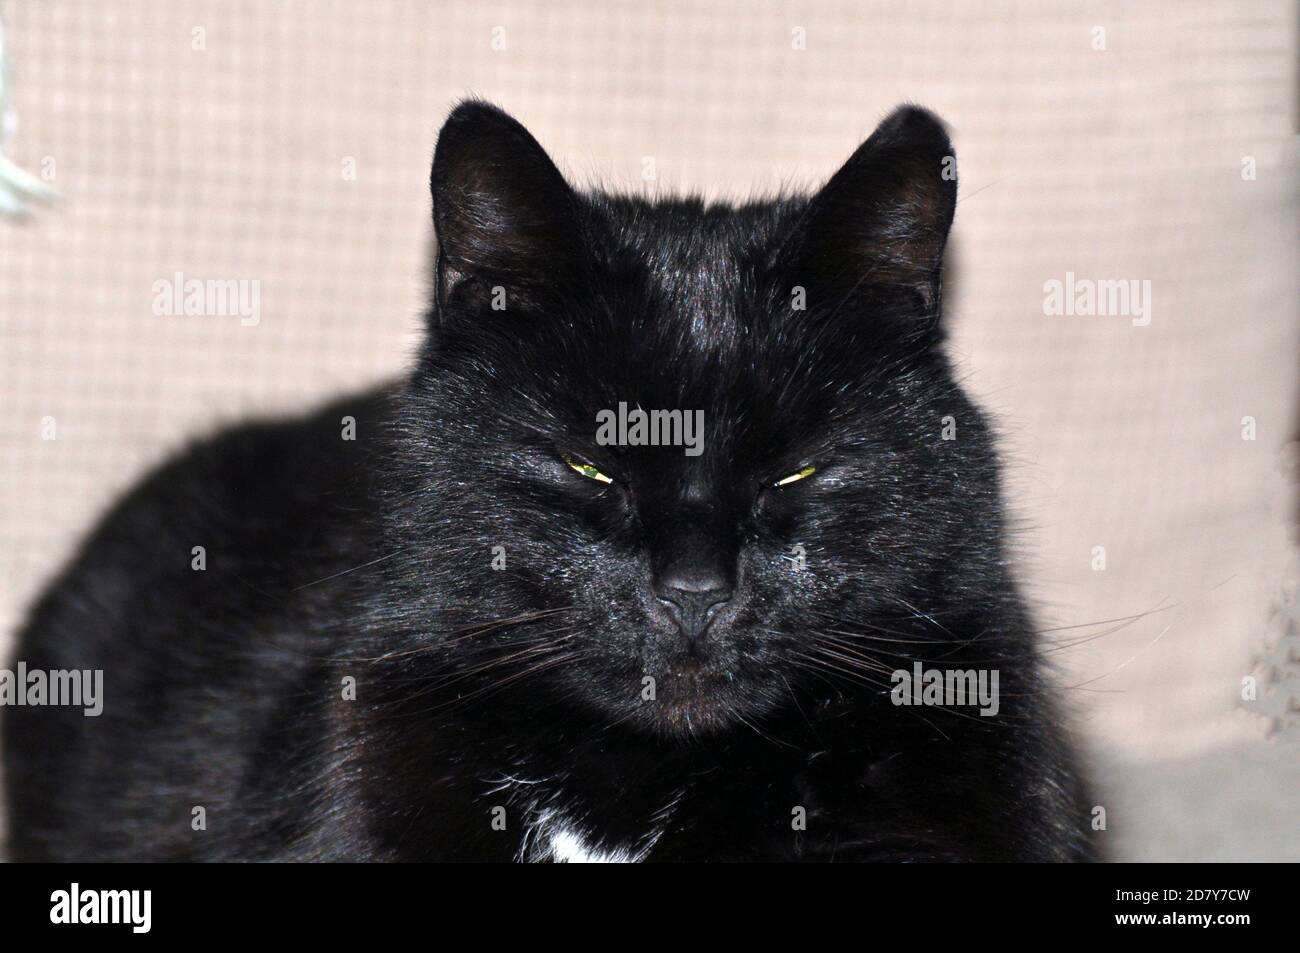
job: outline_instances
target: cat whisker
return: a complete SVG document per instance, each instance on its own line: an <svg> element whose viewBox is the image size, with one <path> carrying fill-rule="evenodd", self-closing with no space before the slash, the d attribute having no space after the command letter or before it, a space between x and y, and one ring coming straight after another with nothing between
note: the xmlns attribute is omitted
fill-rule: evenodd
<svg viewBox="0 0 1300 953"><path fill-rule="evenodd" d="M477 689L465 695L428 710L431 712L438 711L450 706L465 703L482 697L487 694L493 694L511 685L550 669L588 656L590 653L577 651L564 653L556 657L548 658L536 663L524 670Z"/></svg>
<svg viewBox="0 0 1300 953"><path fill-rule="evenodd" d="M932 646L946 644L938 639L912 639L886 638L864 632L847 629L828 628L815 630L843 636L866 640L883 644L920 645Z"/></svg>
<svg viewBox="0 0 1300 953"><path fill-rule="evenodd" d="M431 680L428 676L415 675L399 681L406 684L413 682L422 683L426 688L418 694L427 694L468 678L488 672L516 661L540 656L565 648L573 637L571 632L556 638L552 637L515 641L503 646L496 646L497 652L490 657L470 665L447 670L442 676ZM389 678L395 684L400 680Z"/></svg>
<svg viewBox="0 0 1300 953"><path fill-rule="evenodd" d="M832 674L852 682L880 689L880 694L888 694L892 693L892 687L886 685L859 672L844 669L835 663L809 656L805 656L808 660L821 667ZM951 736L931 720L909 706L905 709L927 724L948 741L952 740ZM943 708L950 713L958 715L964 714L948 708ZM967 715L963 717L973 717Z"/></svg>
<svg viewBox="0 0 1300 953"><path fill-rule="evenodd" d="M826 670L860 683L883 689L886 693L891 689L884 683L871 678L859 670L820 656L816 654L800 653L794 653L799 657L811 663L822 666Z"/></svg>
<svg viewBox="0 0 1300 953"><path fill-rule="evenodd" d="M507 666L514 662L551 654L563 648L567 643L569 636L559 641L540 645L534 645L516 650L467 667L458 669L443 678L433 682L428 687L428 692L432 692L488 671Z"/></svg>
<svg viewBox="0 0 1300 953"><path fill-rule="evenodd" d="M828 686L830 689L838 694L840 691L840 686L828 678L826 673L818 666L811 664L796 657L792 656L785 661L793 666L809 673Z"/></svg>
<svg viewBox="0 0 1300 953"><path fill-rule="evenodd" d="M369 657L351 657L339 661L372 662L380 662L437 652L441 647L453 644L510 626L515 626L542 620L572 610L572 605L545 610L537 610L492 622L475 624L454 631L447 636L432 640L426 645L389 652L379 656Z"/></svg>
<svg viewBox="0 0 1300 953"><path fill-rule="evenodd" d="M889 636L902 637L897 640L911 644L941 644L947 640L908 638L916 635L916 633L884 627L864 620L850 619L844 619L825 612L816 612L816 614L828 619L835 625L846 625L881 633ZM861 633L850 631L839 633L855 635ZM834 628L828 631L839 631Z"/></svg>
<svg viewBox="0 0 1300 953"><path fill-rule="evenodd" d="M888 686L864 674L862 670L871 671L881 671L872 667L856 666L854 662L832 652L829 658L819 660L831 670L838 670L841 674L860 680L866 684L881 688L887 693L893 691L893 686ZM938 710L954 716L968 719L989 727L1020 727L1007 720L994 721L962 711L950 705L933 706ZM1033 693L1006 694L1006 697L1025 697ZM921 718L920 713L913 711L910 705L907 709ZM887 674L893 675L893 670L885 670ZM922 719L932 724L928 719ZM935 725L936 730L941 730Z"/></svg>
<svg viewBox="0 0 1300 953"><path fill-rule="evenodd" d="M1161 640L1173 626L1175 622L1171 622L1158 633L1154 639L1117 666L1109 671L1077 684L1065 686L1066 690L1080 690L1095 682L1108 677L1126 667L1135 660L1144 652L1149 649Z"/></svg>
<svg viewBox="0 0 1300 953"><path fill-rule="evenodd" d="M764 740L776 746L788 748L792 750L798 750L798 746L789 743L773 737L762 731L759 727L749 720L744 717L734 706L727 706L727 711L730 716L735 718L742 724L747 727Z"/></svg>
<svg viewBox="0 0 1300 953"><path fill-rule="evenodd" d="M573 610L574 606L563 606L550 609L528 611L508 618L486 623L478 623L463 627L450 633L439 641L444 644L452 643L465 638L470 638L506 626L535 621Z"/></svg>
<svg viewBox="0 0 1300 953"><path fill-rule="evenodd" d="M894 651L873 647L875 652L896 659L904 660L909 663L944 664L954 664L950 658L967 643L961 643L951 647L948 652L932 656ZM959 661L964 665L984 665L1005 664L1013 661L1032 658L1029 653L1020 653L984 658L963 658ZM860 647L848 642L831 638L824 631L818 630L812 633L821 640L848 649L859 649ZM874 637L856 633L843 633L848 636L874 642ZM942 646L946 643L926 641L922 644ZM872 656L865 656L879 661ZM896 669L888 669L891 673Z"/></svg>
<svg viewBox="0 0 1300 953"><path fill-rule="evenodd" d="M1047 644L1035 651L1042 655L1064 651L1114 634L1151 615L1176 608L1176 603L1125 616L1034 630L1037 635L1110 625L1105 631L1071 639L1041 639ZM953 637L951 650L933 657L927 658L884 649L877 650L886 655L911 658L915 661L932 662L948 659L963 647L978 643L988 644L1000 642L989 630L982 631L972 638L961 641L945 626L933 617L939 613L929 613L918 610L905 600L899 599L900 603L913 611L906 617L928 622ZM943 646L947 640L890 638L842 628L827 628L819 631L851 639L883 644ZM984 659L962 659L965 664L1004 664L1033 657L1034 651L1022 650L1006 652ZM904 633L863 621L851 622L874 631L900 635ZM1014 647L1016 643L1008 641L1008 647ZM829 618L834 618L825 613L819 613Z"/></svg>
<svg viewBox="0 0 1300 953"><path fill-rule="evenodd" d="M1044 653L1059 651L1072 648L1116 633L1154 614L1171 610L1178 607L1178 602L1168 605L1163 605L1151 610L1126 616L1086 623L1039 630L1039 633L1068 630L1113 624L1113 628L1091 635L1069 640L1046 640L1049 644L1047 648L1043 649Z"/></svg>
<svg viewBox="0 0 1300 953"><path fill-rule="evenodd" d="M919 609L900 597L895 597L897 601L912 612L914 618L923 619L938 628L952 639L958 638L946 627L941 624L930 614Z"/></svg>
<svg viewBox="0 0 1300 953"><path fill-rule="evenodd" d="M824 628L811 628L803 630L804 634L810 633L814 634L823 633L888 644L888 643L914 645L944 645L943 641L932 639L904 639L884 638L867 633L846 629ZM798 637L801 633L795 632L788 632L764 627L761 631L772 635Z"/></svg>
<svg viewBox="0 0 1300 953"><path fill-rule="evenodd" d="M795 692L789 681L784 674L778 671L777 674L785 686L788 693L796 709L810 729L814 727L811 721L801 705Z"/></svg>
<svg viewBox="0 0 1300 953"><path fill-rule="evenodd" d="M837 659L856 666L890 676L896 669L887 666L871 656L865 655L842 642L822 636L814 646L817 650Z"/></svg>
<svg viewBox="0 0 1300 953"><path fill-rule="evenodd" d="M518 656L507 661L500 660L473 673L459 673L412 695L405 696L405 701L438 694L454 684L474 675L482 675L496 669L507 668L510 664L526 663L525 668L472 689L468 692L422 709L403 712L402 717L414 717L439 712L457 704L472 701L486 694L503 688L521 679L544 670L579 658L588 653L571 650L561 645L549 649Z"/></svg>
<svg viewBox="0 0 1300 953"><path fill-rule="evenodd" d="M320 584L377 564L400 554L405 549L399 549L388 554L358 565L304 584L291 589L290 592L297 592Z"/></svg>

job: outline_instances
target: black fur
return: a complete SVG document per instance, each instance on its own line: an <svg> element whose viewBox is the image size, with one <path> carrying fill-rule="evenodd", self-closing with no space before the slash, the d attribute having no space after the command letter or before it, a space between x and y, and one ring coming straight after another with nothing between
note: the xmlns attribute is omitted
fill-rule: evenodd
<svg viewBox="0 0 1300 953"><path fill-rule="evenodd" d="M17 653L31 667L105 670L105 714L88 719L77 709L15 708L4 711L12 851L19 859L523 859L548 857L548 835L564 827L593 847L662 860L1086 860L1088 806L1034 646L1033 629L1007 569L997 463L986 424L956 384L940 345L941 257L956 202L950 143L937 119L916 107L896 110L818 194L733 206L576 193L522 126L489 105L469 101L456 110L441 133L431 179L440 249L428 340L410 377L392 390L337 404L306 420L233 429L162 468L118 506L36 608ZM925 664L1000 671L1001 713L892 705L889 671ZM628 406L705 411L705 450L597 445L596 411ZM678 629L668 597L697 578L719 592L707 628ZM565 458L594 465L612 484L578 475ZM776 481L811 464L816 474L779 488ZM194 545L207 547L207 571L190 569ZM357 440L340 439L344 415L357 419ZM191 830L193 807L206 808L206 830ZM345 678L356 678L356 700L343 699Z"/></svg>

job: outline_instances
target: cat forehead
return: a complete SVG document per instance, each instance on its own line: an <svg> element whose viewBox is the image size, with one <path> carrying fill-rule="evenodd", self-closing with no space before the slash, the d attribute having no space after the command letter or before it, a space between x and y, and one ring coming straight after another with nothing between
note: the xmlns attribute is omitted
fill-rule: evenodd
<svg viewBox="0 0 1300 953"><path fill-rule="evenodd" d="M757 201L739 205L727 202L708 203L698 198L673 198L654 201L595 193L588 197L615 245L642 259L657 276L669 283L674 278L695 276L711 267L751 267L769 260L779 248L781 236L787 234L804 203L798 199Z"/></svg>
<svg viewBox="0 0 1300 953"><path fill-rule="evenodd" d="M602 253L632 270L619 273L637 275L644 283L644 300L635 303L653 311L645 316L656 326L647 330L672 336L685 349L714 349L736 340L753 307L761 305L763 276L780 257L783 241L803 205L796 199L762 201L739 205L723 202L707 203L697 198L673 198L654 201L618 196L596 195L590 198L601 221Z"/></svg>

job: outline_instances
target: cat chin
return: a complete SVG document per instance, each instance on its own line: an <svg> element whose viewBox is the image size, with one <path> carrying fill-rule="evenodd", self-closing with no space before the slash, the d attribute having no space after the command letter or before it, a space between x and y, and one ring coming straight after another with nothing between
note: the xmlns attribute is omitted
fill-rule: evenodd
<svg viewBox="0 0 1300 953"><path fill-rule="evenodd" d="M641 730L664 737L679 739L702 738L718 735L742 725L745 720L760 717L766 713L767 705L756 709L751 699L737 691L736 683L723 672L690 661L676 664L658 680L656 699L640 701L631 721Z"/></svg>
<svg viewBox="0 0 1300 953"><path fill-rule="evenodd" d="M686 704L666 706L649 717L651 730L656 734L667 737L688 739L717 736L741 724L733 710L714 704Z"/></svg>

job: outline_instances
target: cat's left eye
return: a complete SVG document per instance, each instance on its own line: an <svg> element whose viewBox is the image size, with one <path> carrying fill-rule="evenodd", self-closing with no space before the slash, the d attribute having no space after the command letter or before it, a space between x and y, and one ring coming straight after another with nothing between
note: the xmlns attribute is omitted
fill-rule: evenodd
<svg viewBox="0 0 1300 953"><path fill-rule="evenodd" d="M816 466L808 466L775 482L773 486L779 488L805 479L816 473Z"/></svg>
<svg viewBox="0 0 1300 953"><path fill-rule="evenodd" d="M592 465L575 459L566 455L563 458L566 465L579 474L589 479L606 484L612 484L613 480Z"/></svg>

